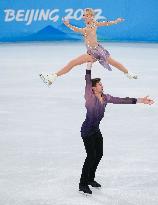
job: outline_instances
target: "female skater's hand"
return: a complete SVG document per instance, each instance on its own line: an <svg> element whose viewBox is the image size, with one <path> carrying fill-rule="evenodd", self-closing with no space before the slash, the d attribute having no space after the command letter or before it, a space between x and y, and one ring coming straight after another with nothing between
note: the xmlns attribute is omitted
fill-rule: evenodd
<svg viewBox="0 0 158 205"><path fill-rule="evenodd" d="M136 102L141 103L151 105L155 102L153 100L148 97L150 96L147 96L143 98L138 98L138 101Z"/></svg>
<svg viewBox="0 0 158 205"><path fill-rule="evenodd" d="M65 25L68 25L69 24L69 20L64 17L63 16L62 20Z"/></svg>
<svg viewBox="0 0 158 205"><path fill-rule="evenodd" d="M117 23L122 22L126 19L121 18L117 18L116 21Z"/></svg>

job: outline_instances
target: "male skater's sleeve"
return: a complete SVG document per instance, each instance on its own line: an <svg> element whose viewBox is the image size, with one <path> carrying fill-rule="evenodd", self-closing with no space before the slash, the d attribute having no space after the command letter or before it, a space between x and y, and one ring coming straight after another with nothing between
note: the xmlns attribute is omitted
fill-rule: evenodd
<svg viewBox="0 0 158 205"><path fill-rule="evenodd" d="M136 104L137 103L137 99L136 98L124 97L126 98L114 97L108 94L106 94L106 97L107 103L120 104Z"/></svg>
<svg viewBox="0 0 158 205"><path fill-rule="evenodd" d="M85 81L86 79L85 93L85 99L87 99L93 94L92 89L91 74L91 70L86 70Z"/></svg>

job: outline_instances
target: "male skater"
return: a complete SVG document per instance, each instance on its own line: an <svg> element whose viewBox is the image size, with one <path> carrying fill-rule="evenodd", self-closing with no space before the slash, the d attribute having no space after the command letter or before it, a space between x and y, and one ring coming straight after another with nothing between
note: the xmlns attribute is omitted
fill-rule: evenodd
<svg viewBox="0 0 158 205"><path fill-rule="evenodd" d="M94 180L97 167L103 155L103 138L101 133L99 127L100 122L104 116L105 106L106 108L107 103L120 104L131 104L142 103L151 105L155 102L147 97L149 96L142 98L135 99L137 98L130 98L128 97L124 98L114 97L108 94L104 94L103 91L103 86L100 78L91 79L91 64L90 62L87 66L85 78L86 82L85 92L85 96L86 104L85 104L87 111L86 118L82 125L81 130L81 136L83 140L87 155L82 170L82 172L79 185L79 191L81 191L84 193L88 194L92 194L92 192L89 187L88 185L91 185L93 187L102 187L99 183Z"/></svg>

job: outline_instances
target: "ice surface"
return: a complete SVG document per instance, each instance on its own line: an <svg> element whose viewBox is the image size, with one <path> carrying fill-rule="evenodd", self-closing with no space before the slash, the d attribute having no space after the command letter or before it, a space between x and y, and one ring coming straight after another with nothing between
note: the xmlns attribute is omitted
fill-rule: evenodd
<svg viewBox="0 0 158 205"><path fill-rule="evenodd" d="M92 197L84 197L78 193L78 185L82 166L86 155L80 133L80 127L85 117L84 96L85 76L85 65L78 66L65 76L58 79L50 89L43 84L38 75L41 72L54 72L63 66L71 59L87 51L82 43L41 43L28 44L0 44L0 80L0 205L101 205L158 205L158 199L158 108L157 104L150 106L140 104L136 105L117 105L109 104L106 109L105 116L101 123L100 127L104 138L104 155L96 173L96 180L102 184L102 189L98 190L92 189L93 193ZM104 47L108 49L112 57L125 65L132 72L138 74L139 80L129 80L119 71L114 68L112 72L110 72L101 67L99 63L94 64L92 72L92 77L101 77L104 85L104 91L114 96L127 97L141 97L149 95L156 101L158 92L158 44L153 44L103 43Z"/></svg>

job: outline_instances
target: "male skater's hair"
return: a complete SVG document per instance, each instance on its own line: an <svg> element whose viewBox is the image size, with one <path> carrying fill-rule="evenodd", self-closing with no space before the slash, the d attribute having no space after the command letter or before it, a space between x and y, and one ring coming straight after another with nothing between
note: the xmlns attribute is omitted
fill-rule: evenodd
<svg viewBox="0 0 158 205"><path fill-rule="evenodd" d="M100 82L102 80L99 78L93 78L95 79L91 79L92 85L92 87L96 87L96 84Z"/></svg>

